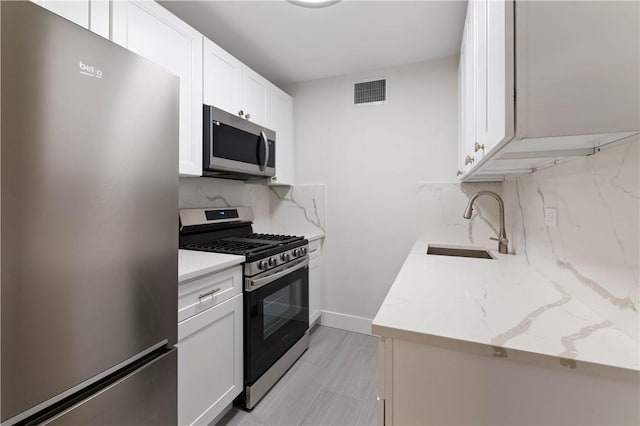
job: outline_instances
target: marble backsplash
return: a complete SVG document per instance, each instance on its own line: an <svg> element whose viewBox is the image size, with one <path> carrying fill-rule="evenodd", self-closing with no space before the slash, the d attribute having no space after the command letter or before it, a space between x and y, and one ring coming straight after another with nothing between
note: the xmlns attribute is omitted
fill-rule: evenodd
<svg viewBox="0 0 640 426"><path fill-rule="evenodd" d="M179 185L179 208L227 207L234 206L252 206L254 213L254 231L265 233L280 233L298 235L313 236L326 233L326 185L297 185L289 187L247 183L239 181L211 178L180 178Z"/></svg>
<svg viewBox="0 0 640 426"><path fill-rule="evenodd" d="M506 205L508 222L508 235L515 251L526 258L528 263L551 280L558 283L573 296L587 305L635 340L639 342L640 308L639 275L640 249L640 143L636 140L588 157L580 158L503 183L502 190ZM557 208L557 227L545 226L544 208Z"/></svg>
<svg viewBox="0 0 640 426"><path fill-rule="evenodd" d="M505 203L505 219L510 252L525 259L528 263L549 280L561 286L563 290L592 309L636 341L640 341L640 285L639 281L640 245L640 142L635 140L588 157L575 159L538 172L501 183L466 184L452 183L420 183L417 190L418 208L418 237L432 241L484 246L497 249L497 242L488 240L498 233L499 216L496 201L488 197L479 197L471 220L464 219L462 215L470 196L479 190L491 190L501 195ZM552 228L544 224L544 208L557 209L557 226Z"/></svg>
<svg viewBox="0 0 640 426"><path fill-rule="evenodd" d="M268 233L271 229L269 188L265 185L259 184L248 184L242 181L212 178L179 178L179 208L227 207L246 206L252 206L255 218L253 227L256 232Z"/></svg>
<svg viewBox="0 0 640 426"><path fill-rule="evenodd" d="M467 245L477 245L489 247L497 246L497 242L489 241L489 237L497 237L499 229L499 211L497 202L491 197L480 197L474 204L473 216L469 220L462 218L470 197L479 190L488 190L501 194L501 183L470 183L466 184L452 183L440 183L420 182L417 189L418 213L418 237L432 242L451 243Z"/></svg>
<svg viewBox="0 0 640 426"><path fill-rule="evenodd" d="M283 186L270 186L271 226L272 232L299 235L309 237L326 234L326 185L296 185L287 187Z"/></svg>

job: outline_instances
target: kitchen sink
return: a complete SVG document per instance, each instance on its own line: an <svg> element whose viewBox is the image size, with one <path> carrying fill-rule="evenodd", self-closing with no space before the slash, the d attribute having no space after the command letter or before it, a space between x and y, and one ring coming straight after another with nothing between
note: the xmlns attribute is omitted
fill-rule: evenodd
<svg viewBox="0 0 640 426"><path fill-rule="evenodd" d="M459 257L463 257L483 259L496 259L493 255L485 249L459 246L445 245L430 245L428 247L427 254L432 255L437 255Z"/></svg>

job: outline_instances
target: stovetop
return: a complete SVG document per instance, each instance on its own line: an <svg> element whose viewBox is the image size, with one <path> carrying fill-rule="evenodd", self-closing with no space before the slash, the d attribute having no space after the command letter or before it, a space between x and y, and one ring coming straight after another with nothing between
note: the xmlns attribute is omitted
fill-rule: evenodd
<svg viewBox="0 0 640 426"><path fill-rule="evenodd" d="M306 253L306 249L293 250L299 247L306 246L309 242L301 236L254 233L252 228L253 212L249 207L230 207L228 208L194 209L183 209L179 211L180 219L180 248L194 250L246 256L248 262L253 262L268 258L271 267L278 266L300 257Z"/></svg>
<svg viewBox="0 0 640 426"><path fill-rule="evenodd" d="M266 234L253 233L245 236L230 237L199 242L182 246L181 248L192 250L221 253L227 254L242 255L246 257L248 262L252 262L257 260L266 258L294 248L306 245L307 241L301 236Z"/></svg>

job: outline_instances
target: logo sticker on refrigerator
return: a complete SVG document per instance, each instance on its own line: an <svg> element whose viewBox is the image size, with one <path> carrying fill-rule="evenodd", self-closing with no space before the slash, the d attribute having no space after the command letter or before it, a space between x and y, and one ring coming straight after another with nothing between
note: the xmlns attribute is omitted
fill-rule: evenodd
<svg viewBox="0 0 640 426"><path fill-rule="evenodd" d="M80 74L102 79L103 75L103 71L99 69L92 65L87 65L85 64L81 61L79 61Z"/></svg>

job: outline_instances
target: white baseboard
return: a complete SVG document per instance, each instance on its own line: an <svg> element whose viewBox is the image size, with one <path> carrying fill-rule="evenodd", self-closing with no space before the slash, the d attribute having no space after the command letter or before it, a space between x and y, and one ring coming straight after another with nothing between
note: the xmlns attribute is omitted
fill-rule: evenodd
<svg viewBox="0 0 640 426"><path fill-rule="evenodd" d="M363 334L371 335L371 325L372 319L335 312L323 310L320 319L320 324L326 326L345 330Z"/></svg>

